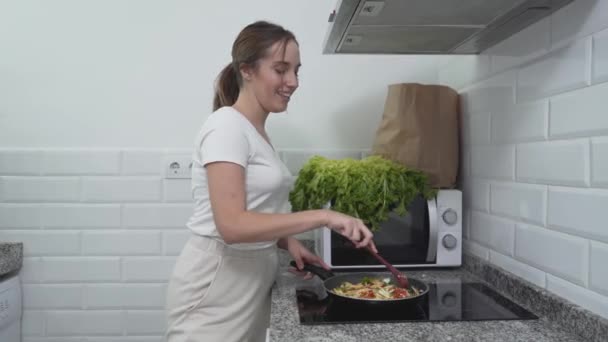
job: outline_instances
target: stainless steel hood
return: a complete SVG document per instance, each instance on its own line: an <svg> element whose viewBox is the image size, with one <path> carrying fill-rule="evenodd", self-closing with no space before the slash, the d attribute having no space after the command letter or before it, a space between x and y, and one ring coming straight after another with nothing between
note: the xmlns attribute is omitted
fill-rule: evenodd
<svg viewBox="0 0 608 342"><path fill-rule="evenodd" d="M324 54L477 54L494 45L574 0L384 0L380 1L360 0L341 0L338 5L336 11L330 15L330 28L325 39Z"/></svg>

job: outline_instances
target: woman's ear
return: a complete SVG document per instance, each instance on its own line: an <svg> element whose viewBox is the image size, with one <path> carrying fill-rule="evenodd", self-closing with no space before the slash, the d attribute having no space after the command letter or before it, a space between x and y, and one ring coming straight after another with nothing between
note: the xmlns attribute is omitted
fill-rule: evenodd
<svg viewBox="0 0 608 342"><path fill-rule="evenodd" d="M253 69L250 65L243 63L241 63L239 67L239 69L242 79L246 81L250 81L253 75Z"/></svg>

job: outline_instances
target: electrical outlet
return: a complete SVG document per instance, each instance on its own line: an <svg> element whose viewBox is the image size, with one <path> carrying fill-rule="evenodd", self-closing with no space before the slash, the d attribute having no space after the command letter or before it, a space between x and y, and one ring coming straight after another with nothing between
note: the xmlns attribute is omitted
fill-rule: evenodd
<svg viewBox="0 0 608 342"><path fill-rule="evenodd" d="M170 179L186 179L191 178L192 160L190 155L174 154L176 155L169 155L165 156L164 160L165 170L165 178Z"/></svg>

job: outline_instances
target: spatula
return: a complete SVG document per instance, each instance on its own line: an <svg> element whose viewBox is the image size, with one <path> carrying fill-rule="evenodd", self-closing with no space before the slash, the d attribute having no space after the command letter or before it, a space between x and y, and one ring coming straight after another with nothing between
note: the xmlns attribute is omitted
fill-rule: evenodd
<svg viewBox="0 0 608 342"><path fill-rule="evenodd" d="M393 265L388 262L368 245L367 249L374 257L388 268L388 269L393 275L401 288L409 288L409 282L406 276L397 270Z"/></svg>

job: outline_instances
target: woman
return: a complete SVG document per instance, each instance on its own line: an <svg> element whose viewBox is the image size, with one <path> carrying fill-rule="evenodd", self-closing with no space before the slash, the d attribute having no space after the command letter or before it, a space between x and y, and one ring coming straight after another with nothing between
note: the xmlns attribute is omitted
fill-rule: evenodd
<svg viewBox="0 0 608 342"><path fill-rule="evenodd" d="M214 111L205 122L196 140L192 176L195 210L187 225L194 234L186 244L176 264L168 289L168 342L205 341L263 341L269 322L271 288L277 272L277 247L288 250L300 269L305 262L329 267L292 236L324 225L350 239L358 248L369 246L374 249L372 234L361 220L329 210L314 210L290 213L288 199L291 175L279 158L266 133L265 122L270 112L284 112L292 95L298 87L298 71L300 67L299 46L293 34L279 26L266 22L257 22L243 28L232 47L232 62L219 74L214 101Z"/></svg>

